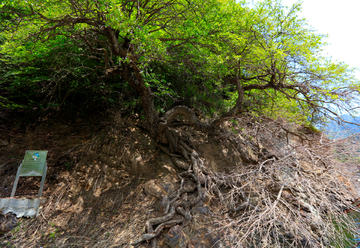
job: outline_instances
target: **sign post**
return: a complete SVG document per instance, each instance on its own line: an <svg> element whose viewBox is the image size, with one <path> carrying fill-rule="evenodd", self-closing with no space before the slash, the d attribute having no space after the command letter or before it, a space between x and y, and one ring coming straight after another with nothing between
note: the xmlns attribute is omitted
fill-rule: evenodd
<svg viewBox="0 0 360 248"><path fill-rule="evenodd" d="M47 164L46 159L48 151L36 150L26 150L24 158L18 169L10 198L0 198L0 209L4 214L11 213L16 214L17 218L24 217L28 217L33 218L39 214L40 205L41 201L41 197L43 190L46 176L47 168ZM38 197L34 199L18 199L14 198L18 182L20 176L41 176L42 178L40 187Z"/></svg>
<svg viewBox="0 0 360 248"><path fill-rule="evenodd" d="M38 197L39 198L41 197L45 181L47 169L47 164L46 159L48 151L34 150L27 150L25 154L24 160L23 160L18 169L13 187L11 195L11 197L14 197L15 195L16 190L18 182L20 176L42 176L41 184L40 187Z"/></svg>

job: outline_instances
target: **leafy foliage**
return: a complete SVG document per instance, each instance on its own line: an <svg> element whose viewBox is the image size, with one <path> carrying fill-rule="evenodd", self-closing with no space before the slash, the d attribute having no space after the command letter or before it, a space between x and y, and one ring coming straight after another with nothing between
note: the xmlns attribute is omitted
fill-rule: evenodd
<svg viewBox="0 0 360 248"><path fill-rule="evenodd" d="M325 116L339 116L334 109L338 108L344 111L351 109L350 100L358 93L359 83L347 65L334 63L320 55L322 46L326 45L325 36L314 33L305 20L297 17L302 5L296 4L289 8L282 6L280 1L267 0L249 8L245 1L217 0L206 1L196 0L191 2L183 0L172 1L160 0L126 1L100 0L84 1L1 1L1 63L12 66L1 70L1 76L5 79L1 86L7 93L2 95L2 106L6 108L19 106L30 107L45 98L48 106L69 107L77 105L76 98L91 105L122 103L123 107L136 106L139 95L147 119L151 119L149 112L163 112L179 103L193 106L205 113L214 116L219 115L225 118L239 112L248 111L267 115L275 118L279 116L302 123L308 123L321 120Z"/></svg>

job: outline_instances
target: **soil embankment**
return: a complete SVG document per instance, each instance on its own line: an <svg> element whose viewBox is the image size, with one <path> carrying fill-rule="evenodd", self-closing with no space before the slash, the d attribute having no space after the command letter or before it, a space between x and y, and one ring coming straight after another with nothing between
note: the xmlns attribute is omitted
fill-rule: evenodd
<svg viewBox="0 0 360 248"><path fill-rule="evenodd" d="M16 247L130 247L130 243L146 233L145 226L146 221L163 216L169 203L182 185L178 175L182 171L167 154L163 152L141 127L141 123L115 114L104 121L80 120L69 122L44 121L23 130L10 129L0 137L4 140L0 157L0 198L9 197L18 167L26 150L48 150L48 172L43 194L46 200L39 216L33 219L21 219L17 227L1 238L0 245L12 245ZM253 222L288 234L275 242L306 242L307 235L296 237L290 232L308 228L316 235L323 235L320 230L327 222L317 218L319 211L335 203L335 209L344 209L355 196L349 191L357 189L351 180L329 162L329 144L320 142L320 134L308 134L306 138L316 140L310 145L295 135L289 140L290 134L280 130L257 135L252 130L261 133L254 125L263 125L247 119L235 124L227 124L244 142L236 146L226 137L212 137L185 127L176 131L191 134L191 143L204 159L206 166L225 187L212 188L205 184L200 201L190 209L191 219L187 226L177 225L164 229L157 238L158 247L233 247L246 235L259 244L262 233L255 233ZM28 177L19 180L17 196L33 197L37 194L41 179ZM295 227L283 221L287 218L307 220ZM344 192L345 188L349 193L336 196L342 198L331 201L332 191ZM267 122L265 128L276 130L280 124ZM245 162L241 153L253 154L252 161ZM196 197L197 193L189 191L185 197ZM149 247L151 242L142 242L139 247ZM255 153L256 146L251 145L257 143L260 150ZM348 170L353 169L353 163L349 164Z"/></svg>

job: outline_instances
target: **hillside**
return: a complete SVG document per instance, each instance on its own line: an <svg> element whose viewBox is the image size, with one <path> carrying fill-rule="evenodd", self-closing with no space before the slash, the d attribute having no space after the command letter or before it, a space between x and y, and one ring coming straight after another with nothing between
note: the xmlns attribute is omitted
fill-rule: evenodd
<svg viewBox="0 0 360 248"><path fill-rule="evenodd" d="M288 7L279 0L266 0L259 2L224 0L123 0L79 0L63 1L14 0L0 2L0 191L1 197L9 197L18 166L26 150L41 149L48 151L48 174L43 194L41 213L34 219L22 219L14 229L15 216L0 214L1 245L20 247L231 247L346 247L354 245L358 229L352 203L358 198L357 159L352 152L357 150L356 143L330 139L316 128L327 117L335 115L333 106L341 113L348 113L355 107L360 91L360 82L348 65L322 56L327 37L316 32L301 15L301 2ZM20 178L17 193L27 197L34 197L41 182L35 178ZM43 166L38 160L40 153L35 152L29 155L31 162Z"/></svg>
<svg viewBox="0 0 360 248"><path fill-rule="evenodd" d="M192 217L182 224L167 224L156 238L158 247L261 247L267 242L285 247L317 247L317 244L343 242L340 232L332 227L332 220L326 218L325 211L340 211L349 207L350 201L356 197L351 190L351 182L330 160L326 138L319 143L319 133L313 133L305 128L293 126L281 121L262 120L257 118L242 117L235 123L229 123L224 126L238 133L238 139L228 142L225 136L231 134L224 131L223 136L211 136L189 128L173 128L183 135L189 135L189 146L194 147L204 162L207 182L201 183L201 195L196 204L183 208ZM2 246L29 247L128 247L145 233L146 220L154 220L164 215L168 204L179 192L179 187L192 188L177 201L198 198L192 180L185 179L182 187L179 176L184 170L174 158L164 153L142 128L141 121L133 122L125 116L114 113L101 121L93 121L101 118L69 120L61 124L52 118L32 124L26 130L10 129L8 133L2 133L2 139L7 136L9 144L2 147L1 160L1 182L0 197L9 197L17 168L26 149L45 149L49 151L48 163L49 169L43 195L45 201L40 215L33 219L21 219L17 227L0 239ZM21 178L16 195L32 197L37 193L40 181L34 178ZM150 247L150 242L139 242L138 247ZM174 214L173 220L181 220L181 211ZM303 137L313 141L308 142Z"/></svg>

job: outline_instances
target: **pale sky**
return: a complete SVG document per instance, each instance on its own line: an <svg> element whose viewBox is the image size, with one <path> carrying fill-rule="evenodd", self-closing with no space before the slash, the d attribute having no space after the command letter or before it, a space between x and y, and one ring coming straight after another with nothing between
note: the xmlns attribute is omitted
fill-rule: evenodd
<svg viewBox="0 0 360 248"><path fill-rule="evenodd" d="M321 34L329 34L327 41L329 45L323 49L327 55L332 57L334 61L344 62L352 67L360 68L360 27L359 29L360 21L360 0L302 0L302 11L299 15L299 17L305 17L310 25ZM298 1L296 0L282 0L283 4L289 6ZM360 73L359 70L356 74L358 79L360 79Z"/></svg>

